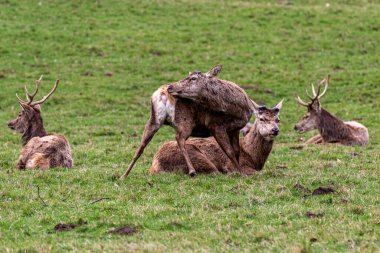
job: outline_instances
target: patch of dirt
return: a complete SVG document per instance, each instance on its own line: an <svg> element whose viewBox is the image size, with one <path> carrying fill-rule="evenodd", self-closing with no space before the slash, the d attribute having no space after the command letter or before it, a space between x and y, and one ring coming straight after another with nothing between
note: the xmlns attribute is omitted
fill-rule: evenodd
<svg viewBox="0 0 380 253"><path fill-rule="evenodd" d="M303 146L292 146L294 147L290 147L290 149L297 150L301 150L305 147Z"/></svg>
<svg viewBox="0 0 380 253"><path fill-rule="evenodd" d="M360 154L355 152L353 152L352 154L351 152L351 157L355 158L356 157L360 156Z"/></svg>
<svg viewBox="0 0 380 253"><path fill-rule="evenodd" d="M91 71L87 71L83 73L82 72L81 76L93 76L93 73Z"/></svg>
<svg viewBox="0 0 380 253"><path fill-rule="evenodd" d="M305 187L298 182L297 182L295 186L294 184L294 189L296 189L300 191L309 193L312 191L306 187Z"/></svg>
<svg viewBox="0 0 380 253"><path fill-rule="evenodd" d="M68 223L70 224L58 223L60 224L55 225L54 230L58 232L62 231L66 231L71 230L78 226L77 224L72 224Z"/></svg>
<svg viewBox="0 0 380 253"><path fill-rule="evenodd" d="M137 232L137 230L136 229L131 227L126 226L124 227L116 228L116 229L108 231L107 233L110 234L114 234L127 235L131 235Z"/></svg>
<svg viewBox="0 0 380 253"><path fill-rule="evenodd" d="M310 211L306 212L306 217L311 218L321 218L325 215L322 213L317 213L309 212Z"/></svg>
<svg viewBox="0 0 380 253"><path fill-rule="evenodd" d="M109 71L105 73L105 76L112 77L113 75L113 73Z"/></svg>
<svg viewBox="0 0 380 253"><path fill-rule="evenodd" d="M313 243L318 241L318 239L313 237L311 239L310 237L310 242L312 242Z"/></svg>
<svg viewBox="0 0 380 253"><path fill-rule="evenodd" d="M340 200L341 203L347 203L351 201L347 198L343 198L341 199Z"/></svg>
<svg viewBox="0 0 380 253"><path fill-rule="evenodd" d="M281 5L294 5L294 3L290 1L279 1L278 4Z"/></svg>
<svg viewBox="0 0 380 253"><path fill-rule="evenodd" d="M312 195L322 195L331 194L336 192L335 190L329 187L319 187L313 191Z"/></svg>
<svg viewBox="0 0 380 253"><path fill-rule="evenodd" d="M282 165L276 166L277 169L283 170L288 169L288 166Z"/></svg>

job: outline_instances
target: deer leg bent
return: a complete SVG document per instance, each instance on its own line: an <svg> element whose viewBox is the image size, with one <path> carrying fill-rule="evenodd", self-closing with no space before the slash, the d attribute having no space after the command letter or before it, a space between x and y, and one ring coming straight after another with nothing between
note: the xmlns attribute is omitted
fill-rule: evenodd
<svg viewBox="0 0 380 253"><path fill-rule="evenodd" d="M145 148L149 143L152 139L155 134L159 129L161 125L158 123L153 122L150 118L145 127L140 145L135 154L133 158L131 163L129 165L127 170L123 175L121 178L123 178L127 177L136 162L143 153Z"/></svg>
<svg viewBox="0 0 380 253"><path fill-rule="evenodd" d="M240 166L237 159L236 158L235 154L234 149L230 141L230 139L227 133L223 128L216 127L209 130L213 131L212 132L215 139L224 152L226 154L233 164L238 171L241 171Z"/></svg>
<svg viewBox="0 0 380 253"><path fill-rule="evenodd" d="M321 135L319 134L317 135L313 137L312 137L305 142L305 144L319 144L323 143L323 139Z"/></svg>

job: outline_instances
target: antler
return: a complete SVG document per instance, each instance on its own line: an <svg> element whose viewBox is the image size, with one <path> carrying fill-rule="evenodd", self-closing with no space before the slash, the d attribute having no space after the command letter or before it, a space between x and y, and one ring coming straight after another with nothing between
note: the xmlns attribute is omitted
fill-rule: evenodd
<svg viewBox="0 0 380 253"><path fill-rule="evenodd" d="M16 96L21 104L34 105L38 105L44 103L55 91L59 83L59 79L58 81L57 79L51 91L39 101L33 102L34 97L35 97L39 90L41 83L41 82L43 75L41 75L40 79L36 80L36 88L35 90L31 95L28 91L27 87L25 85L25 90L27 99L28 101L26 102L21 99L20 98L17 93Z"/></svg>
<svg viewBox="0 0 380 253"><path fill-rule="evenodd" d="M298 96L296 100L300 105L304 106L308 106L308 103L305 102Z"/></svg>
<svg viewBox="0 0 380 253"><path fill-rule="evenodd" d="M307 89L306 90L306 94L308 97L308 98L312 100L311 104L312 103L316 100L318 100L324 96L327 90L330 78L330 76L329 74L326 78L320 81L318 81L318 88L316 92L314 85L315 84L311 84L313 96L310 95ZM297 99L297 101L300 105L307 106L310 104L305 102L298 96ZM325 87L322 93L320 95L321 87L323 83L325 83Z"/></svg>
<svg viewBox="0 0 380 253"><path fill-rule="evenodd" d="M326 78L325 80L324 78L325 83L325 87L324 90L321 95L318 96L318 99L322 98L325 94L327 90L329 84L330 76L329 74Z"/></svg>
<svg viewBox="0 0 380 253"><path fill-rule="evenodd" d="M38 105L44 103L55 91L58 86L59 82L58 78L55 82L55 83L51 91L40 100L35 102L31 103L31 105Z"/></svg>

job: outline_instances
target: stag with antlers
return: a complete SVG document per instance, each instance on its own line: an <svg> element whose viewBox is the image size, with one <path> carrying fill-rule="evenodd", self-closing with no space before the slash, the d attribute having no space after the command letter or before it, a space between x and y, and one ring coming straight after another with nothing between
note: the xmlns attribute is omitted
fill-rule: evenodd
<svg viewBox="0 0 380 253"><path fill-rule="evenodd" d="M25 86L26 97L27 101L22 100L17 94L15 94L22 109L17 118L8 123L9 128L22 134L22 150L17 164L17 168L20 169L32 168L47 169L54 167L65 167L70 168L73 164L69 142L67 140L62 134L49 134L45 131L41 114L41 105L54 93L58 86L59 80L56 81L51 91L39 101L33 101L38 92L41 84L42 76L36 81L35 90L32 94L29 93L27 87Z"/></svg>
<svg viewBox="0 0 380 253"><path fill-rule="evenodd" d="M354 121L344 122L321 107L320 99L325 95L329 84L330 76L318 82L317 92L312 83L312 87L313 96L312 97L306 89L306 94L311 101L312 102L305 103L298 95L297 102L301 105L307 107L307 112L299 122L295 125L294 129L301 133L303 133L314 129L318 129L320 134L316 135L305 142L307 144L334 143L338 143L344 145L367 145L369 140L368 129L363 125ZM320 94L323 83L325 86L323 92Z"/></svg>

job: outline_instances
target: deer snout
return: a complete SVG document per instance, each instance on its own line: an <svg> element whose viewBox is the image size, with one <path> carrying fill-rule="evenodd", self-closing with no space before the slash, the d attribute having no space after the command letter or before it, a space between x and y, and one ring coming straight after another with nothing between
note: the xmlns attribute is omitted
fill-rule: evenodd
<svg viewBox="0 0 380 253"><path fill-rule="evenodd" d="M14 130L14 124L11 120L8 124L8 126L10 129Z"/></svg>
<svg viewBox="0 0 380 253"><path fill-rule="evenodd" d="M180 91L176 91L174 85L168 85L167 87L167 91L172 95L180 94L182 92Z"/></svg>
<svg viewBox="0 0 380 253"><path fill-rule="evenodd" d="M279 128L275 127L277 128L273 128L272 130L272 134L275 136L277 136L279 133L280 132Z"/></svg>
<svg viewBox="0 0 380 253"><path fill-rule="evenodd" d="M172 85L168 85L167 90L169 93L175 93L175 87Z"/></svg>

